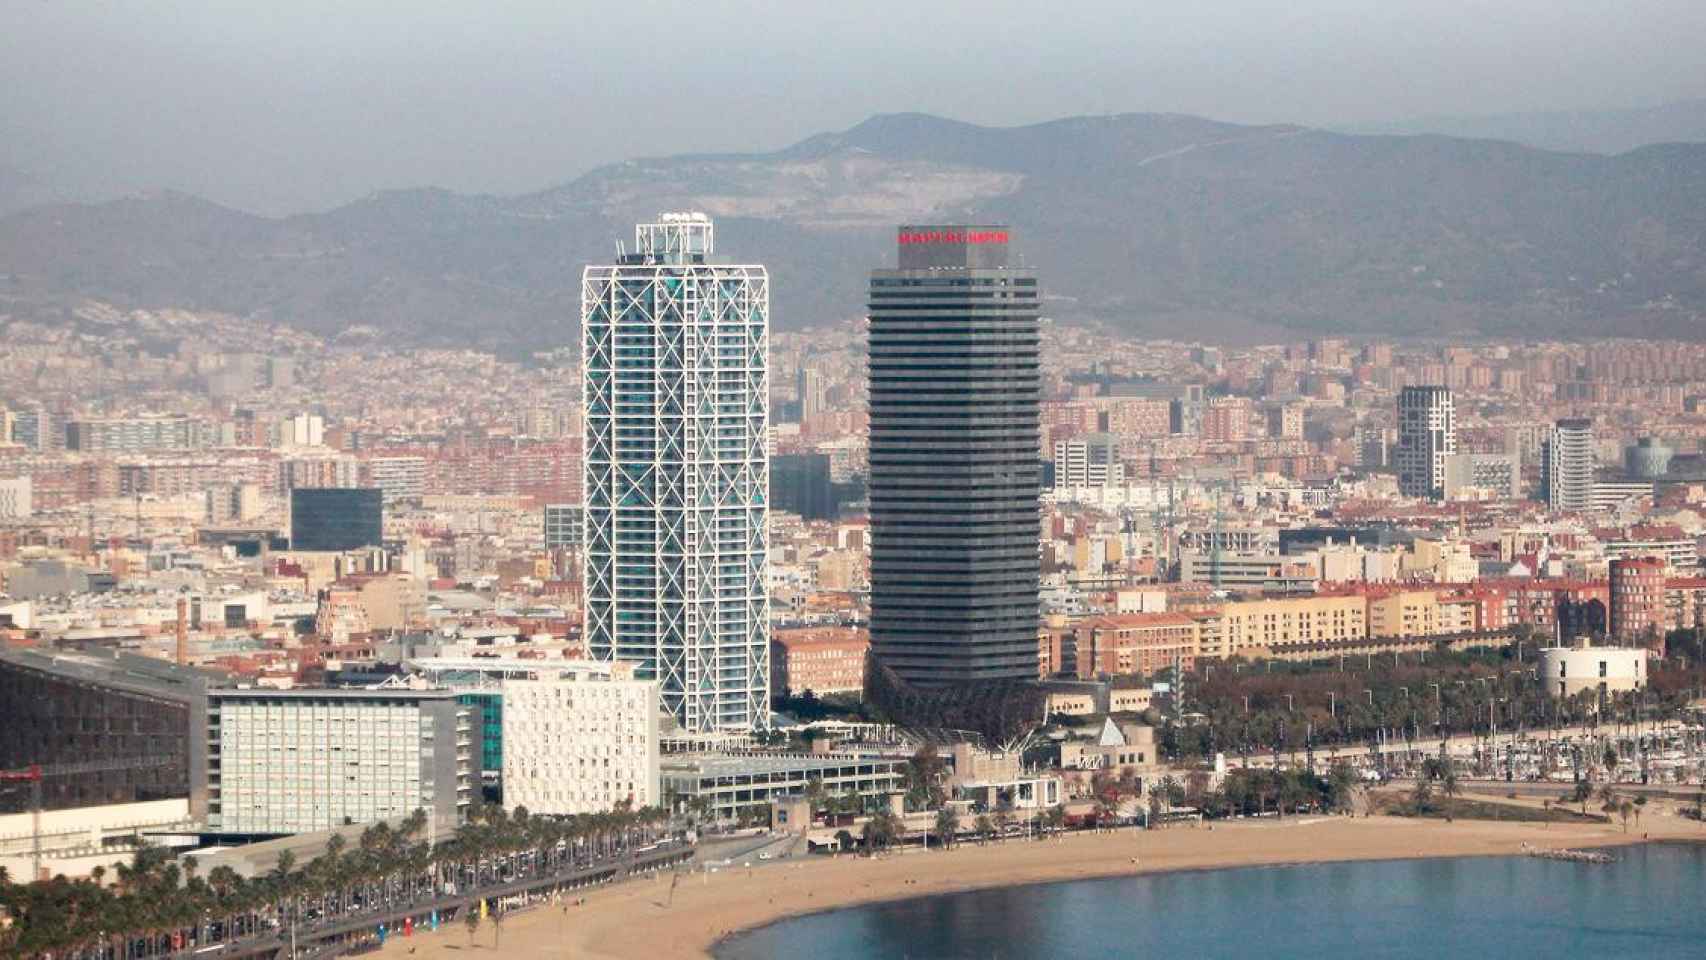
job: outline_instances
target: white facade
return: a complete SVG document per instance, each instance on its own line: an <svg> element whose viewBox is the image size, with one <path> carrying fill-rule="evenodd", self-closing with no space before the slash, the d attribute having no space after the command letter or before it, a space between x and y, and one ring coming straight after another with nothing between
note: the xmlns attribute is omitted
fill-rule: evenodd
<svg viewBox="0 0 1706 960"><path fill-rule="evenodd" d="M1446 465L1444 495L1447 500L1521 499L1521 465L1518 455L1512 454L1453 453L1445 458Z"/></svg>
<svg viewBox="0 0 1706 960"><path fill-rule="evenodd" d="M1556 512L1585 512L1593 508L1595 469L1597 465L1591 421L1584 419L1564 419L1553 426L1543 447L1543 490L1548 506Z"/></svg>
<svg viewBox="0 0 1706 960"><path fill-rule="evenodd" d="M1405 496L1439 500L1445 495L1447 457L1456 452L1454 401L1448 388L1436 386L1404 387L1398 398L1398 443L1390 455L1398 476L1400 493Z"/></svg>
<svg viewBox="0 0 1706 960"><path fill-rule="evenodd" d="M0 519L28 519L33 515L32 478L28 475L0 479Z"/></svg>
<svg viewBox="0 0 1706 960"><path fill-rule="evenodd" d="M1054 447L1054 488L1115 487L1121 486L1125 483L1124 464L1120 458L1119 440L1110 434L1093 434L1086 436L1056 441Z"/></svg>
<svg viewBox="0 0 1706 960"><path fill-rule="evenodd" d="M662 214L657 222L636 227L636 252L613 264L586 267L582 287L585 435L585 640L593 657L636 662L643 678L659 680L663 706L690 732L750 729L768 724L770 610L766 527L768 507L768 276L763 266L711 263L712 222L702 214Z"/></svg>
<svg viewBox="0 0 1706 960"><path fill-rule="evenodd" d="M458 705L449 691L275 690L215 690L209 698L209 830L233 834L266 835L292 834L404 817L421 807L439 830L453 829L473 797L472 758L476 708Z"/></svg>
<svg viewBox="0 0 1706 960"><path fill-rule="evenodd" d="M285 446L307 446L318 447L324 445L324 419L320 415L299 414L284 421L281 426L281 444Z"/></svg>
<svg viewBox="0 0 1706 960"><path fill-rule="evenodd" d="M638 807L659 805L659 725L660 701L657 681L633 679L632 664L581 664L552 673L545 667L529 679L505 679L501 686L503 705L503 788L506 807L525 806L530 812L563 815L607 811L624 801Z"/></svg>
<svg viewBox="0 0 1706 960"><path fill-rule="evenodd" d="M1595 690L1603 694L1642 688L1646 685L1648 652L1643 648L1603 647L1552 647L1539 650L1539 675L1550 694L1560 697L1572 696L1584 690Z"/></svg>
<svg viewBox="0 0 1706 960"><path fill-rule="evenodd" d="M400 457L376 458L365 462L371 485L382 490L387 503L402 499L418 499L424 494L426 477L426 461L424 457L406 456Z"/></svg>

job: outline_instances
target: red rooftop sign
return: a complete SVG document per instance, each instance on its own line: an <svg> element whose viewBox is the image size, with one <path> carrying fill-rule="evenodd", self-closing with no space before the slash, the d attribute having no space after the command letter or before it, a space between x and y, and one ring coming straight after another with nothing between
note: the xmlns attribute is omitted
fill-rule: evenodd
<svg viewBox="0 0 1706 960"><path fill-rule="evenodd" d="M970 245L993 244L1007 244L1009 239L1009 230L977 230L967 231L945 230L930 230L926 231L903 231L899 233L899 245L930 244L961 244Z"/></svg>

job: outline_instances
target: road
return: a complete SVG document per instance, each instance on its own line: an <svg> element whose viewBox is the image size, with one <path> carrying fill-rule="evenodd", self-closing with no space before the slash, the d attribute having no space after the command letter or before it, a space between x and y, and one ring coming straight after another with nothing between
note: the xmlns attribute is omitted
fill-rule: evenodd
<svg viewBox="0 0 1706 960"><path fill-rule="evenodd" d="M351 934L374 931L382 924L395 931L407 918L422 918L437 911L443 918L479 899L499 898L541 889L614 882L632 874L665 867L692 857L694 848L674 842L644 853L625 854L545 877L528 877L475 890L402 904L388 904L371 911L295 927L296 960L336 956L350 949L336 940ZM292 937L288 927L253 938L231 942L222 950L209 950L202 946L165 955L170 960L242 960L246 958L289 957Z"/></svg>

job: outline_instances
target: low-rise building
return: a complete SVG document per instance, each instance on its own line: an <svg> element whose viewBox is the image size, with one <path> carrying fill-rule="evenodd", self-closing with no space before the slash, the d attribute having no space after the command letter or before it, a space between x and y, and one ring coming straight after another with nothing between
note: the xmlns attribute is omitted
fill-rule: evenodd
<svg viewBox="0 0 1706 960"><path fill-rule="evenodd" d="M854 794L871 799L904 790L906 757L849 753L788 753L756 752L733 754L672 755L662 763L663 792L673 803L672 812L681 813L693 799L703 797L714 820L736 820L743 809L768 805L772 798L805 793L808 783L819 781L827 795Z"/></svg>
<svg viewBox="0 0 1706 960"><path fill-rule="evenodd" d="M1646 687L1648 651L1635 647L1595 647L1584 644L1572 647L1550 647L1539 650L1539 673L1549 692L1558 697L1569 697L1585 691L1596 691L1602 700L1607 694L1638 689Z"/></svg>
<svg viewBox="0 0 1706 960"><path fill-rule="evenodd" d="M868 631L863 628L846 627L775 628L771 638L771 683L773 696L799 696L810 690L815 695L861 693L864 687L865 665L870 644Z"/></svg>

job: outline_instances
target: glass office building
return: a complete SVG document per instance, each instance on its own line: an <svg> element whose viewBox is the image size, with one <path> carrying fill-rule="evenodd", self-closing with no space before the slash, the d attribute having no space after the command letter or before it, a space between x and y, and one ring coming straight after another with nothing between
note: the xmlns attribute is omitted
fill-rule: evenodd
<svg viewBox="0 0 1706 960"><path fill-rule="evenodd" d="M376 488L295 488L290 491L291 525L291 549L299 551L339 552L381 545L383 522L383 491Z"/></svg>
<svg viewBox="0 0 1706 960"><path fill-rule="evenodd" d="M768 723L769 613L766 521L768 496L768 277L764 266L712 263L713 224L704 214L663 214L657 222L637 225L634 252L620 254L616 263L585 268L582 290L585 433L585 639L592 657L636 662L642 678L659 681L663 705L687 731L745 730Z"/></svg>
<svg viewBox="0 0 1706 960"><path fill-rule="evenodd" d="M1039 293L1035 273L1009 263L1010 230L999 226L901 226L898 268L872 271L869 295L870 402L871 638L874 656L904 681L925 686L1028 679L1037 677L1039 557Z"/></svg>

